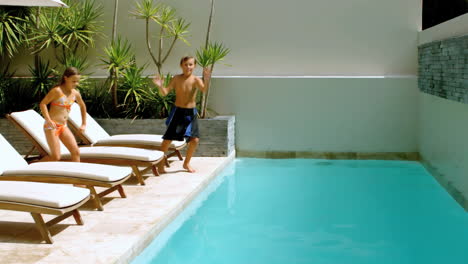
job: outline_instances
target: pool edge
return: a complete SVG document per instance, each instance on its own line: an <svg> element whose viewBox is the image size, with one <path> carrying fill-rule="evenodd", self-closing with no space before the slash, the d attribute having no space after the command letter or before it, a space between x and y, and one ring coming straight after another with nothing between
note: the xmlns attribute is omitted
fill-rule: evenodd
<svg viewBox="0 0 468 264"><path fill-rule="evenodd" d="M265 158L274 159L297 158L319 159L342 160L398 160L419 161L420 157L419 152L333 152L311 151L264 151L242 150L237 150L237 157L242 157Z"/></svg>
<svg viewBox="0 0 468 264"><path fill-rule="evenodd" d="M209 176L180 203L160 221L144 236L143 236L128 250L116 259L113 263L118 264L125 263L129 263L141 253L163 230L194 200L212 181L214 178L236 158L236 152L232 151L231 153Z"/></svg>

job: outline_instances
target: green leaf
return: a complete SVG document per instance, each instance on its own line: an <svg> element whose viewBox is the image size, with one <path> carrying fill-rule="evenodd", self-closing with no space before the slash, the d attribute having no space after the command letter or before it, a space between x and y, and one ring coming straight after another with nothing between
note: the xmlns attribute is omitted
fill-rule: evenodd
<svg viewBox="0 0 468 264"><path fill-rule="evenodd" d="M136 10L132 11L131 14L137 18L140 19L155 19L157 15L160 11L161 5L159 4L154 5L153 0L143 0L141 4L140 3L136 3Z"/></svg>
<svg viewBox="0 0 468 264"><path fill-rule="evenodd" d="M208 67L213 65L225 59L225 57L229 54L230 50L229 48L225 47L223 43L217 42L210 42L206 48L202 48L196 51L196 55L198 63L203 67Z"/></svg>

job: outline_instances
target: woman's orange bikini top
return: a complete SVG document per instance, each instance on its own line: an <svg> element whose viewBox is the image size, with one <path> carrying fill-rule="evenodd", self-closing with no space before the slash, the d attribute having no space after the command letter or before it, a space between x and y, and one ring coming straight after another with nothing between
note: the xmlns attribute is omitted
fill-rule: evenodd
<svg viewBox="0 0 468 264"><path fill-rule="evenodd" d="M71 109L71 107L75 101L75 95L72 96L74 97L70 100L67 100L67 99L66 95L62 93L61 97L58 99L50 103L52 105L66 108L69 112Z"/></svg>

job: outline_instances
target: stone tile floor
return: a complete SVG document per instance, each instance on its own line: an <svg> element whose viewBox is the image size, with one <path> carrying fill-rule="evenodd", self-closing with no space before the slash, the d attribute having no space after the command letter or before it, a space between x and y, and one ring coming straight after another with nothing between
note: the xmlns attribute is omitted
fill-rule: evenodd
<svg viewBox="0 0 468 264"><path fill-rule="evenodd" d="M233 154L228 157L209 158L207 157L193 158L192 163L197 172L192 174L182 171L182 161L171 160L171 167L167 169L168 173L158 177L149 174L145 175L146 186L140 186L133 177L123 185L128 198L120 198L117 193L112 193L103 199L104 211L96 211L92 209L92 203L88 202L80 211L84 222L84 226L79 226L70 218L50 228L54 243L53 245L45 244L36 228L30 213L0 210L0 262L4 264L9 263L104 263L127 263L142 251L163 228L234 158ZM46 221L53 217L44 215Z"/></svg>

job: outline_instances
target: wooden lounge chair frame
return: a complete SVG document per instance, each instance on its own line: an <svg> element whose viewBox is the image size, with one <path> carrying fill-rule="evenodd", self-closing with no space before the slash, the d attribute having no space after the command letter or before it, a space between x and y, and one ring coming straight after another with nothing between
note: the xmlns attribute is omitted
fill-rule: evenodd
<svg viewBox="0 0 468 264"><path fill-rule="evenodd" d="M0 209L5 210L22 211L31 213L31 214L40 233L43 238L47 243L52 244L53 240L48 228L71 216L73 216L75 220L78 225L84 225L80 214L77 209L89 200L91 196L89 196L78 203L68 207L62 208L55 208L35 205L33 204L21 203L4 201L0 201ZM42 214L58 215L58 216L47 222L44 221Z"/></svg>
<svg viewBox="0 0 468 264"><path fill-rule="evenodd" d="M132 169L134 174L138 181L141 185L145 185L145 183L142 175L151 170L155 176L160 176L156 165L165 159L163 154L161 158L155 161L142 161L120 158L86 158L80 157L81 162L94 163L111 165L124 166L130 166ZM39 153L41 158L49 155L49 153L38 143L34 137L30 135L28 131L21 125L9 114L5 116L32 142L35 148ZM139 167L144 167L144 169L140 171Z"/></svg>
<svg viewBox="0 0 468 264"><path fill-rule="evenodd" d="M93 179L85 178L77 176L70 175L61 177L60 173L44 174L40 174L22 170L24 168L19 169L23 172L19 173L10 173L6 175L0 172L0 181L22 181L31 182L54 183L64 184L83 185L90 190L91 198L94 202L97 209L101 211L103 210L102 202L100 198L116 190L117 190L122 198L126 198L122 183L132 176L130 173L124 177L118 180L112 181L105 181L97 179ZM101 192L97 193L95 186L109 188Z"/></svg>
<svg viewBox="0 0 468 264"><path fill-rule="evenodd" d="M107 182L96 180L80 178L51 176L46 175L42 176L22 174L23 175L14 175L0 176L0 180L5 181L23 181L32 182L53 183L68 184L79 185L83 185L90 190L91 194L91 199L94 203L96 208L100 211L104 210L101 198L117 190L119 193L121 198L126 198L125 192L121 184L131 177L131 174L125 177L118 181L111 182ZM98 193L95 188L95 186L109 188L99 193Z"/></svg>

